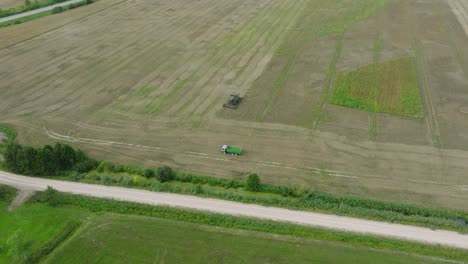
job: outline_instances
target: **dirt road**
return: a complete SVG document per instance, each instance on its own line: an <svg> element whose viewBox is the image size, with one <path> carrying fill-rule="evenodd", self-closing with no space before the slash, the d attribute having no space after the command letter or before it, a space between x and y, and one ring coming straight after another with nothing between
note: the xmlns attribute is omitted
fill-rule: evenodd
<svg viewBox="0 0 468 264"><path fill-rule="evenodd" d="M274 220L341 230L360 233L385 236L434 244L438 244L461 248L468 249L468 235L459 234L455 232L439 230L410 226L365 220L339 216L290 210L286 209L246 204L221 200L202 198L185 195L152 192L148 191L125 188L104 186L53 180L21 176L8 173L0 172L0 184L10 185L22 190L44 190L48 185L60 191L103 198L107 198L156 205L163 205L175 207L180 207L211 212Z"/></svg>

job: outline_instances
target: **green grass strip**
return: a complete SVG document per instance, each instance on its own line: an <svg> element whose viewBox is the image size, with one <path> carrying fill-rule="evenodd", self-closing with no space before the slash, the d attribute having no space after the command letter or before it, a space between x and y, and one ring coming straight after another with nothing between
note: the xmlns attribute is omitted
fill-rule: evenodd
<svg viewBox="0 0 468 264"><path fill-rule="evenodd" d="M468 251L452 248L418 243L374 236L349 233L325 229L264 220L203 212L159 206L153 206L135 203L87 197L78 195L61 193L54 190L47 191L38 193L31 198L30 202L50 203L56 206L75 206L90 210L92 212L112 212L122 214L129 214L150 216L207 225L264 232L310 238L321 240L342 242L377 249L400 251L412 254L416 254L447 259L464 261L468 260Z"/></svg>

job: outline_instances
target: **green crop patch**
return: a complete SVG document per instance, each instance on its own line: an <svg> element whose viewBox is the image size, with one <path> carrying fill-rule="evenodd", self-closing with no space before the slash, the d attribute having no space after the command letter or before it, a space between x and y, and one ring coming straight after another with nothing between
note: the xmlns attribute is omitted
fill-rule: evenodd
<svg viewBox="0 0 468 264"><path fill-rule="evenodd" d="M408 57L371 65L361 68L355 71L340 73L337 76L330 102L334 104L367 111L374 112L386 113L399 116L417 118L423 118L423 108L419 92L417 76L413 58Z"/></svg>
<svg viewBox="0 0 468 264"><path fill-rule="evenodd" d="M92 218L89 224L49 256L45 263L90 263L96 261L103 263L271 263L345 263L349 261L353 263L375 263L376 258L381 263L438 263L438 261L427 258L390 251L378 251L356 246L351 246L341 243L318 241L310 239L241 230L229 229L156 218L137 216L115 215L103 215Z"/></svg>

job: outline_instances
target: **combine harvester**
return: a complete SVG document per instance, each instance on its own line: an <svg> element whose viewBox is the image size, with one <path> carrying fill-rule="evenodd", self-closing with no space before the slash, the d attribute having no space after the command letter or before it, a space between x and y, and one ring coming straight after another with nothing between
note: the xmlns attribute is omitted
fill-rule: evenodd
<svg viewBox="0 0 468 264"><path fill-rule="evenodd" d="M221 151L222 152L225 154L230 154L236 156L240 155L242 152L242 147L233 145L232 145L227 144L222 146Z"/></svg>
<svg viewBox="0 0 468 264"><path fill-rule="evenodd" d="M240 103L242 99L238 93L233 93L235 94L231 94L229 100L228 99L227 103L223 104L223 107L226 108L237 109L237 108Z"/></svg>

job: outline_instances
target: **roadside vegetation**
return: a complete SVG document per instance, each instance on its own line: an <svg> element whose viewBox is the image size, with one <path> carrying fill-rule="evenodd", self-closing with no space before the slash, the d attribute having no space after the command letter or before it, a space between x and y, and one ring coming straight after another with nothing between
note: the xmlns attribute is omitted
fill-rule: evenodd
<svg viewBox="0 0 468 264"><path fill-rule="evenodd" d="M330 102L334 104L367 111L374 112L386 113L399 116L417 118L423 118L423 109L417 81L416 69L413 58L402 58L396 60L380 63L373 64L359 69L355 71L344 73L338 73Z"/></svg>
<svg viewBox="0 0 468 264"><path fill-rule="evenodd" d="M468 233L468 212L439 208L432 208L396 202L375 200L356 197L335 195L298 187L263 184L259 176L255 174L248 175L245 180L226 179L206 176L200 176L181 172L177 172L166 166L156 169L114 164L108 161L98 162L88 157L81 150L75 150L70 146L58 143L53 146L47 146L40 148L27 147L9 143L5 153L5 167L12 172L28 175L45 177L82 182L144 189L153 191L186 194L249 203L350 216L381 221L424 226L432 228L455 230L461 232Z"/></svg>

